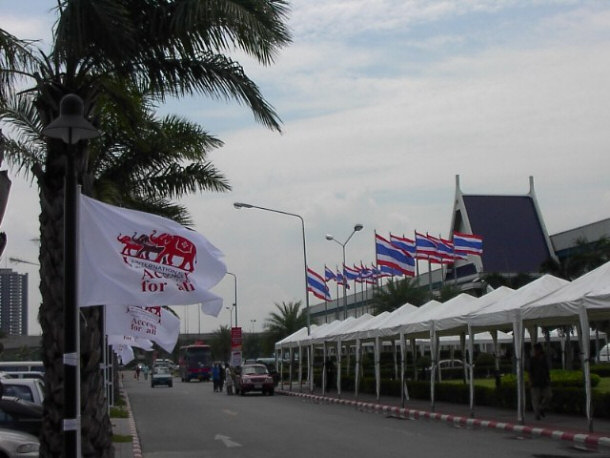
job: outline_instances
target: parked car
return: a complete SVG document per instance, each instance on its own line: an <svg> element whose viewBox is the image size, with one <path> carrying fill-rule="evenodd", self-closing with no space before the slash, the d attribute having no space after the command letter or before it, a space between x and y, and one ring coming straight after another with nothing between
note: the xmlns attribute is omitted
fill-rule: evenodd
<svg viewBox="0 0 610 458"><path fill-rule="evenodd" d="M151 387L155 388L154 387L158 385L166 385L169 387L173 387L173 377L170 368L164 365L153 366L153 371L151 377Z"/></svg>
<svg viewBox="0 0 610 458"><path fill-rule="evenodd" d="M0 456L10 458L28 458L39 457L39 448L40 446L38 438L30 434L24 432L8 429L0 428Z"/></svg>
<svg viewBox="0 0 610 458"><path fill-rule="evenodd" d="M36 378L14 378L3 378L1 381L3 389L3 396L13 396L42 406L44 398L44 382Z"/></svg>
<svg viewBox="0 0 610 458"><path fill-rule="evenodd" d="M0 428L23 431L34 435L39 436L42 424L42 406L13 396L3 396L0 400Z"/></svg>
<svg viewBox="0 0 610 458"><path fill-rule="evenodd" d="M274 381L274 385L276 386L279 384L280 376L279 372L277 370L275 363L275 358L257 358L256 363L264 364L267 368Z"/></svg>
<svg viewBox="0 0 610 458"><path fill-rule="evenodd" d="M11 378L36 378L42 380L44 379L44 373L39 371L4 371L6 372L2 372L7 375Z"/></svg>
<svg viewBox="0 0 610 458"><path fill-rule="evenodd" d="M274 381L267 368L264 364L255 363L257 364L244 364L236 377L235 389L237 394L243 395L249 392L257 391L271 395L274 395Z"/></svg>

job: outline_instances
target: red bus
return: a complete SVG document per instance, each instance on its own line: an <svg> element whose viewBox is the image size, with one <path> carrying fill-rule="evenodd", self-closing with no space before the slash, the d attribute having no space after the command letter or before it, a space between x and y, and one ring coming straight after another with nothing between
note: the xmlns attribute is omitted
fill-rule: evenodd
<svg viewBox="0 0 610 458"><path fill-rule="evenodd" d="M211 376L211 369L212 365L211 350L209 345L196 343L196 344L183 346L179 348L179 369L180 377L183 382L188 382L193 379L204 380L210 380Z"/></svg>

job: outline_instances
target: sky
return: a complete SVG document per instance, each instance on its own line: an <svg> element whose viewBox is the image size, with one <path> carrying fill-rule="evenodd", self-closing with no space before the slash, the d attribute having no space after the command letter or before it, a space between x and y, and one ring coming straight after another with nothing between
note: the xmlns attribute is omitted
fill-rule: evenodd
<svg viewBox="0 0 610 458"><path fill-rule="evenodd" d="M199 96L172 101L159 108L161 114L175 113L199 124L226 143L209 155L212 162L229 179L233 191L223 194L205 193L186 196L181 200L191 211L195 228L224 252L228 270L237 276L238 325L246 331L261 331L276 303L306 301L301 224L297 218L255 209L234 209L235 201L298 214L305 222L308 265L318 272L341 263L342 247L324 238L327 233L344 243L357 222L365 227L346 244L347 265L374 262L374 232L412 235L414 230L449 236L457 174L463 193L525 195L529 189L529 176L534 178L536 197L550 235L610 217L610 114L610 2L523 0L292 0L289 22L294 42L278 54L274 64L265 68L242 56L235 55L283 120L281 135L256 123L246 106ZM40 299L36 265L8 263L9 256L36 262L39 206L36 186L10 172L13 184L2 227L9 239L0 265L30 274L30 334L41 333L36 317ZM0 26L19 37L48 40L54 19L50 9L56 2L0 0ZM182 318L182 330L209 332L230 324L230 309L223 308L218 318L198 314L196 306L176 307ZM228 275L212 290L223 297L226 308L234 302L234 278Z"/></svg>

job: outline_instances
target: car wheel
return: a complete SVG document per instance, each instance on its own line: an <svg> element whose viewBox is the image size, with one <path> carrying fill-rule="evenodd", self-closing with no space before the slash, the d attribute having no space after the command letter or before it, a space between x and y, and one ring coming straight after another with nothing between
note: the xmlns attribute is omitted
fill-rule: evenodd
<svg viewBox="0 0 610 458"><path fill-rule="evenodd" d="M274 390L273 389L269 391L269 395L272 396L274 395Z"/></svg>
<svg viewBox="0 0 610 458"><path fill-rule="evenodd" d="M170 388L173 387L173 383L171 381L168 385Z"/></svg>

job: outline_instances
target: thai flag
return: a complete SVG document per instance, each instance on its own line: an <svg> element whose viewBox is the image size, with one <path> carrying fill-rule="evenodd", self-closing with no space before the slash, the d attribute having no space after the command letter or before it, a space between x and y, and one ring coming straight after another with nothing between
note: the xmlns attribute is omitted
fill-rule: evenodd
<svg viewBox="0 0 610 458"><path fill-rule="evenodd" d="M382 266L386 266L407 276L414 276L415 270L415 260L406 252L396 247L389 241L377 234L375 234L375 238L377 265Z"/></svg>
<svg viewBox="0 0 610 458"><path fill-rule="evenodd" d="M453 242L440 238L433 237L428 234L428 239L433 241L436 245L437 251L436 256L430 257L430 261L442 264L449 264L454 262L455 258L453 246Z"/></svg>
<svg viewBox="0 0 610 458"><path fill-rule="evenodd" d="M401 276L404 274L403 273L393 268L386 265L380 265L379 268L380 273L380 277L388 277Z"/></svg>
<svg viewBox="0 0 610 458"><path fill-rule="evenodd" d="M346 287L346 289L350 289L350 286L344 274L338 271L336 273L336 280L338 285L341 285Z"/></svg>
<svg viewBox="0 0 610 458"><path fill-rule="evenodd" d="M316 297L325 301L330 301L332 300L330 295L328 286L326 284L324 278L311 269L307 267L307 290L312 293Z"/></svg>
<svg viewBox="0 0 610 458"><path fill-rule="evenodd" d="M347 280L359 280L360 278L360 274L358 270L353 268L350 268L344 265L343 266L343 272L346 279Z"/></svg>
<svg viewBox="0 0 610 458"><path fill-rule="evenodd" d="M454 232L453 237L454 249L456 253L464 254L468 254L480 256L483 252L483 241L482 237L477 235L471 234L466 234Z"/></svg>
<svg viewBox="0 0 610 458"><path fill-rule="evenodd" d="M326 266L325 267L325 281L327 282L331 280L333 280L337 281L337 277L335 273L330 269Z"/></svg>
<svg viewBox="0 0 610 458"><path fill-rule="evenodd" d="M412 257L416 257L416 246L415 241L404 237L395 236L390 233L390 242L395 246L410 254Z"/></svg>
<svg viewBox="0 0 610 458"><path fill-rule="evenodd" d="M419 259L432 260L438 257L437 247L434 241L430 239L428 235L421 234L415 231L416 253L416 258Z"/></svg>

